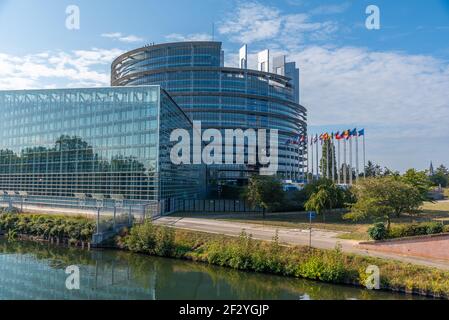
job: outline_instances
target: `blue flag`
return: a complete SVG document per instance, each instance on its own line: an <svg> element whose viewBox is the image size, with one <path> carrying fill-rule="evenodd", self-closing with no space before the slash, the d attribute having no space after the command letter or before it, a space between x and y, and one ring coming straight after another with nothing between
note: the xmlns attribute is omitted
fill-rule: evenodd
<svg viewBox="0 0 449 320"><path fill-rule="evenodd" d="M361 129L358 133L359 136L364 136L365 134L365 129Z"/></svg>

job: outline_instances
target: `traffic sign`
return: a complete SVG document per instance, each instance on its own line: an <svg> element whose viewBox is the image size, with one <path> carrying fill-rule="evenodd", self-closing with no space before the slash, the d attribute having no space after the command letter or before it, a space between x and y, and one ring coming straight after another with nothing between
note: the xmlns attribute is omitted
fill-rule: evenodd
<svg viewBox="0 0 449 320"><path fill-rule="evenodd" d="M309 219L311 220L315 218L316 218L316 212L312 211L310 211L309 214Z"/></svg>

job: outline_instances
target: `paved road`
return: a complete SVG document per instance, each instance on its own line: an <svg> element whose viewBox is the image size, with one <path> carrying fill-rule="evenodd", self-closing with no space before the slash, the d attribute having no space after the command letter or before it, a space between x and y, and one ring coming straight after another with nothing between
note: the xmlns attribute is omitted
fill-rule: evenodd
<svg viewBox="0 0 449 320"><path fill-rule="evenodd" d="M272 240L277 230L280 242L293 245L308 245L310 236L309 230L285 228L255 224L235 222L222 221L211 219L172 217L160 217L154 221L156 224L169 225L177 228L211 233L222 234L230 236L236 236L240 235L243 229L247 233L252 235L254 239L263 240ZM312 246L317 248L326 249L334 249L339 243L343 251L358 254L375 257L398 260L404 262L433 267L449 270L449 261L434 260L418 257L413 257L390 253L386 253L363 249L358 247L358 241L352 240L345 240L336 238L343 232L313 229L312 232Z"/></svg>

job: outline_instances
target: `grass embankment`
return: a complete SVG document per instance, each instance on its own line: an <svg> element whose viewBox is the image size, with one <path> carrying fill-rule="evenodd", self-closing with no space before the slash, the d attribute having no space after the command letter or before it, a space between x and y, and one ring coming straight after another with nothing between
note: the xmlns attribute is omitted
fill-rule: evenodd
<svg viewBox="0 0 449 320"><path fill-rule="evenodd" d="M381 285L383 289L444 297L449 298L449 272L430 268L407 264L400 262L360 256L343 253L339 249L329 250L310 249L302 246L288 247L280 245L277 238L270 242L258 241L244 233L238 238L203 233L157 226L149 223L133 227L129 234L120 236L117 241L120 247L131 251L159 256L186 259L240 270L269 273L292 277L318 280L326 282L364 286L367 275L365 271L368 266L375 265L379 267L381 278Z"/></svg>
<svg viewBox="0 0 449 320"><path fill-rule="evenodd" d="M267 213L264 219L262 214L255 213L249 214L243 214L239 213L233 214L213 214L209 215L201 214L184 214L181 216L203 218L237 222L268 225L270 226L301 229L308 229L310 225L309 222L309 217L307 212L292 212L288 213ZM328 212L325 216L317 216L312 222L312 227L318 229L344 232L337 237L341 239L360 240L369 240L368 229L374 222L370 220L360 221L355 222L342 218L346 211L341 210L337 210L332 212ZM405 214L401 217L392 219L392 226L402 227L403 225L434 221L449 224L449 202L426 202L421 208L421 212L415 215L411 215Z"/></svg>

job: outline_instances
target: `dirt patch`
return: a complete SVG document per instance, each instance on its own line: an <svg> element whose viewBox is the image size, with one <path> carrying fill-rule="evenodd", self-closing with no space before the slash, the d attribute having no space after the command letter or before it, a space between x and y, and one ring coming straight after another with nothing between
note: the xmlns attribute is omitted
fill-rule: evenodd
<svg viewBox="0 0 449 320"><path fill-rule="evenodd" d="M422 257L441 260L449 260L449 234L445 234L443 235L439 235L423 237L417 237L392 240L382 242L362 243L359 246L364 249L401 254L401 255Z"/></svg>

